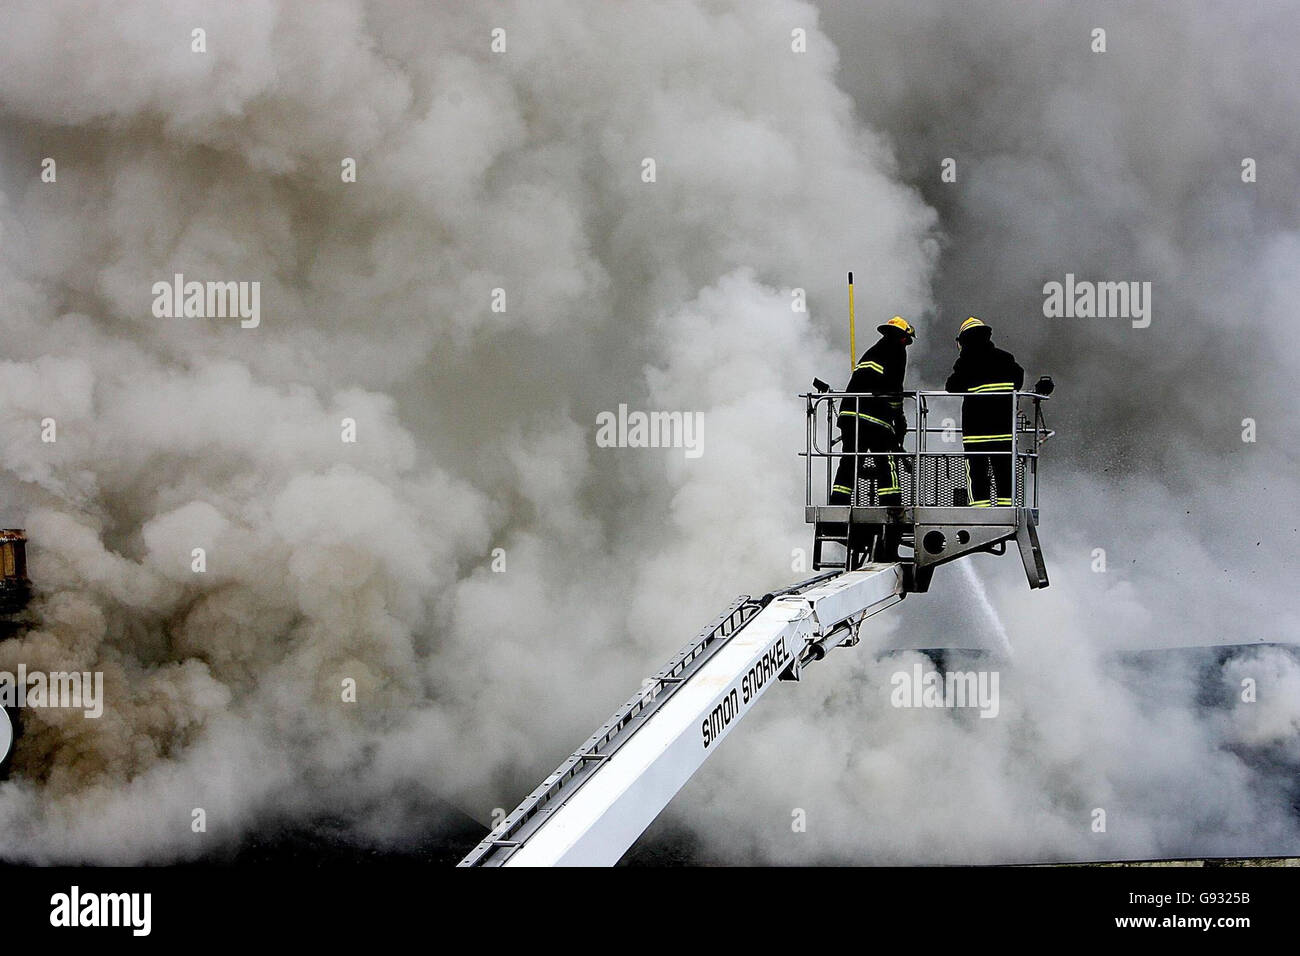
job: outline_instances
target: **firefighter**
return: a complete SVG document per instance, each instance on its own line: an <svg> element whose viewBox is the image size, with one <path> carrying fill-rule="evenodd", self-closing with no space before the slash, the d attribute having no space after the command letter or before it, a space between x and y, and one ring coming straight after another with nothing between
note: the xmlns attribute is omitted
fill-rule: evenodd
<svg viewBox="0 0 1300 956"><path fill-rule="evenodd" d="M878 497L880 505L897 505L902 503L896 459L890 456L854 456L855 451L894 452L901 450L906 427L901 395L906 365L906 349L915 339L914 327L899 315L877 327L882 336L863 356L855 368L845 391L853 393L876 393L869 397L843 399L837 422L843 449L828 504L850 505L856 479L873 470L878 480Z"/></svg>
<svg viewBox="0 0 1300 956"><path fill-rule="evenodd" d="M970 505L976 507L1013 506L1012 430L1014 426L1014 398L1009 394L1004 398L973 397L1020 390L1024 380L1024 371L1012 354L993 345L991 328L978 317L970 316L961 324L957 337L960 352L945 386L948 392L968 392L972 397L964 398L962 409L963 446L966 453L966 471Z"/></svg>

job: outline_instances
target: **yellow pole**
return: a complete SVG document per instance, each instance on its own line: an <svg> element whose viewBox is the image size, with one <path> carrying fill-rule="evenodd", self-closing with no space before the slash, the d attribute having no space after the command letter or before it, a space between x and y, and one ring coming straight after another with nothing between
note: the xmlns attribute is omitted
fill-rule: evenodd
<svg viewBox="0 0 1300 956"><path fill-rule="evenodd" d="M852 368L856 365L857 357L855 341L855 325L854 302L853 273L849 271L848 276L849 306L850 356L850 367Z"/></svg>

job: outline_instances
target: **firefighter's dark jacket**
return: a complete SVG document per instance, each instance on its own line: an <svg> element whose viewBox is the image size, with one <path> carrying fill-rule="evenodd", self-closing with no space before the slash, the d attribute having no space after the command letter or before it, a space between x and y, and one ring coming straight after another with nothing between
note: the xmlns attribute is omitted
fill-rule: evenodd
<svg viewBox="0 0 1300 956"><path fill-rule="evenodd" d="M974 396L1019 390L1023 387L1024 371L1012 354L993 345L989 337L985 336L964 343L960 354L946 383L946 390L950 392L971 392ZM1013 400L1009 394L1006 398L983 398L969 397L963 400L962 417L963 440L967 444L974 444L1010 441L1013 424Z"/></svg>
<svg viewBox="0 0 1300 956"><path fill-rule="evenodd" d="M906 363L906 347L898 337L882 336L880 340L865 352L855 368L845 391L857 393L877 393L861 399L845 398L841 401L838 423L841 431L854 428L854 416L858 419L859 434L865 434L870 427L882 427L890 431L900 444L906 431L906 421L903 410L902 393Z"/></svg>

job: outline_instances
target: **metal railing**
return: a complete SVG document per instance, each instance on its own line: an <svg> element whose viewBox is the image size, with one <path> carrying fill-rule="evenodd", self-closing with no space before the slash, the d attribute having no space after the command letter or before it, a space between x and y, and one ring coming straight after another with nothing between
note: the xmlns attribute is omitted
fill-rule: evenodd
<svg viewBox="0 0 1300 956"><path fill-rule="evenodd" d="M812 392L800 394L806 404L806 447L801 454L806 460L806 506L829 504L835 467L846 455L855 459L852 506L879 505L880 474L863 483L859 466L861 458L890 461L899 483L899 503L908 507L969 507L968 464L974 460L980 468L992 468L993 458L1011 458L1011 494L998 487L996 498L1010 498L1013 507L1038 508L1038 462L1041 445L1054 434L1043 419L1042 404L1047 396L1029 391L978 393L916 390L889 393ZM863 439L880 427L852 417L857 433L853 453L842 450L836 416L845 398L902 400L908 428L901 447L890 449L863 449ZM1005 434L1010 434L1009 450L963 446L961 404L970 400L1011 402L1011 413ZM814 461L825 460L825 478L820 499L815 501ZM931 436L941 436L943 444L953 446L951 450L935 450Z"/></svg>

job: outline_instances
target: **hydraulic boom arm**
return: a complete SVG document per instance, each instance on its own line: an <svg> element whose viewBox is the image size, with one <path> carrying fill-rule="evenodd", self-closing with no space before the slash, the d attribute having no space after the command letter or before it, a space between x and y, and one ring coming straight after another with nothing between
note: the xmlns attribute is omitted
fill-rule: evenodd
<svg viewBox="0 0 1300 956"><path fill-rule="evenodd" d="M461 862L461 866L614 865L766 690L778 679L798 680L801 668L839 644L856 644L861 621L903 599L903 570L898 563L870 564L854 572L824 574L758 600L742 596L678 654L537 789Z"/></svg>

